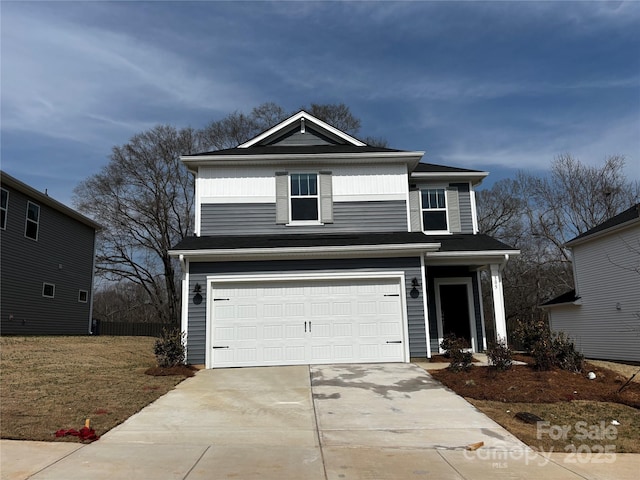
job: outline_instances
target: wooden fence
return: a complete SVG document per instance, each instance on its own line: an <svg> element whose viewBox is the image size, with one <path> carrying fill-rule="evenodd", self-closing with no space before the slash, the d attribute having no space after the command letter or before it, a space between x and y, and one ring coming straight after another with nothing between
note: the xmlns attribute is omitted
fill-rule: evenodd
<svg viewBox="0 0 640 480"><path fill-rule="evenodd" d="M157 323L140 323L118 322L104 322L99 320L94 324L93 333L95 335L128 336L154 336L159 337L162 333L163 329L171 329L176 327L176 325Z"/></svg>

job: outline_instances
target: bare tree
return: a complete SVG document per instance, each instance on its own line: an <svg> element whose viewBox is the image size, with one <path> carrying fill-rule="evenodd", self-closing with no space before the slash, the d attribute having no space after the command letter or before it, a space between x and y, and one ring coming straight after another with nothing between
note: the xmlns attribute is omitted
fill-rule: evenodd
<svg viewBox="0 0 640 480"><path fill-rule="evenodd" d="M543 317L545 313L538 308L541 303L573 288L571 258L563 245L569 240L623 211L636 202L640 191L639 182L628 182L624 175L624 158L620 156L609 156L601 166L588 166L568 155L562 155L554 161L550 174L544 178L520 172L515 179L498 181L491 189L478 192L478 220L480 231L491 235L519 249L522 255L511 259L504 270L504 290L508 326L512 328L516 321L532 321Z"/></svg>
<svg viewBox="0 0 640 480"><path fill-rule="evenodd" d="M132 282L143 288L161 321L172 322L178 319L179 301L175 260L169 257L168 250L179 240L193 231L193 179L179 159L181 154L195 153L199 148L198 133L190 128L180 130L164 125L134 136L127 144L114 147L109 163L99 172L77 186L74 192L74 203L79 210L93 218L105 227L101 233L97 258L97 272L108 280Z"/></svg>

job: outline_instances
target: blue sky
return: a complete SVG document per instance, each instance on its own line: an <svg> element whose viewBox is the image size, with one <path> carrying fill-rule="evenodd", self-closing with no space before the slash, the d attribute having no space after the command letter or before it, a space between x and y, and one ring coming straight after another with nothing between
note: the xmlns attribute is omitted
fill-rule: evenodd
<svg viewBox="0 0 640 480"><path fill-rule="evenodd" d="M393 148L427 151L423 161L491 171L486 185L522 170L544 173L557 154L571 153L586 164L600 164L607 155L625 154L628 178L640 181L640 3L633 2L167 2L1 2L1 169L70 205L74 186L106 165L112 146L125 144L131 136L161 123L199 128L236 110L245 111L270 100L292 111L308 103L346 103L362 121L360 136L384 136Z"/></svg>

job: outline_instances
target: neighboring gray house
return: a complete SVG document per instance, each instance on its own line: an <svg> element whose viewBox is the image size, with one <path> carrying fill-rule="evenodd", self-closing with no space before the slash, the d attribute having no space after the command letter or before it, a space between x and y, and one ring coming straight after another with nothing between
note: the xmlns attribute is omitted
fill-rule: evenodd
<svg viewBox="0 0 640 480"><path fill-rule="evenodd" d="M93 289L95 246L96 231L99 225L68 207L7 174L0 171L1 189L0 216L0 334L5 335L11 334L28 335L85 335L90 333Z"/></svg>
<svg viewBox="0 0 640 480"><path fill-rule="evenodd" d="M474 188L487 176L487 172L420 163L424 152L404 151L370 146L302 111L236 148L181 157L195 177L195 236L184 239L169 252L180 260L183 271L182 327L187 339L188 362L209 368L222 367L321 363L408 362L411 357L428 357L438 352L444 334L453 333L465 338L475 352L487 347L479 276L482 269L490 270L497 335L506 338L501 269L510 256L519 251L478 232Z"/></svg>
<svg viewBox="0 0 640 480"><path fill-rule="evenodd" d="M640 362L640 203L568 242L566 246L572 250L575 289L543 304L542 308L548 311L552 331L563 331L574 340L577 349L588 358Z"/></svg>

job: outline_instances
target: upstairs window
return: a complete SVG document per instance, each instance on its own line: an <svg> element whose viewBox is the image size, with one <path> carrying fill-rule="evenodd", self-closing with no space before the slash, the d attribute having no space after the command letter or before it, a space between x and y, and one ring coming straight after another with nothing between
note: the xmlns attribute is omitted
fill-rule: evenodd
<svg viewBox="0 0 640 480"><path fill-rule="evenodd" d="M38 238L39 223L39 219L40 207L36 204L29 201L27 204L27 211L25 229L25 236L32 239L37 240Z"/></svg>
<svg viewBox="0 0 640 480"><path fill-rule="evenodd" d="M319 199L317 181L317 174L302 173L304 174L290 174L290 209L292 222L305 221L319 221Z"/></svg>
<svg viewBox="0 0 640 480"><path fill-rule="evenodd" d="M432 188L421 191L421 199L423 231L448 231L445 188Z"/></svg>
<svg viewBox="0 0 640 480"><path fill-rule="evenodd" d="M8 206L8 202L9 192L4 189L0 189L0 229L6 229L7 216Z"/></svg>

